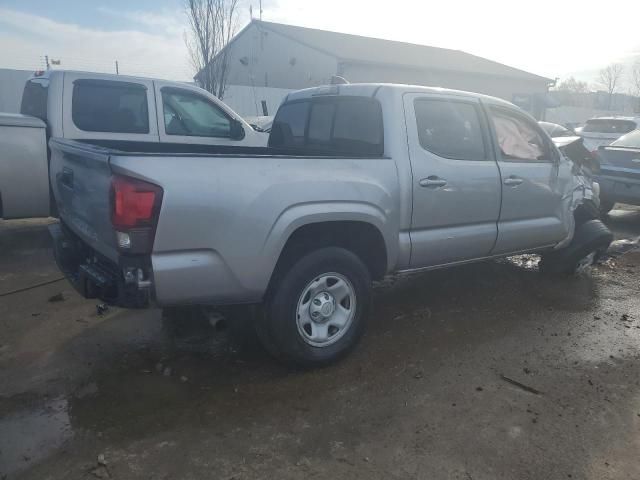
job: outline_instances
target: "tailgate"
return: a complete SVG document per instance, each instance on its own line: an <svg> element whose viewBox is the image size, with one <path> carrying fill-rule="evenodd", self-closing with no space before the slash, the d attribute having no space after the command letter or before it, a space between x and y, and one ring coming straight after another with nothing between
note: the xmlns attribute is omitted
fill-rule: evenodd
<svg viewBox="0 0 640 480"><path fill-rule="evenodd" d="M49 144L51 150L50 173L50 181L60 217L67 227L91 247L109 259L116 261L118 257L115 233L110 219L111 172L109 161L109 150L96 146L69 140L51 139Z"/></svg>

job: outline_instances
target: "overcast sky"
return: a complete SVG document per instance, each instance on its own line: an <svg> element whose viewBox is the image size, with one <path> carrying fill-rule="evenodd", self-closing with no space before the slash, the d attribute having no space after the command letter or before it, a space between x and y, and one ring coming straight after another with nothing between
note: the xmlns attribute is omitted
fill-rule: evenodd
<svg viewBox="0 0 640 480"><path fill-rule="evenodd" d="M629 65L640 56L640 37L638 33L640 0L613 1L605 8L589 1L551 0L526 1L474 0L373 2L369 0L263 0L264 20L462 50L551 78L572 76L595 83L598 69L614 61ZM187 80L193 76L184 44L185 18L181 0L107 0L93 2L89 0L0 0L0 68L38 69L44 66L44 55L63 61L61 67L113 72L115 60L119 61L121 73ZM253 3L254 16L258 16L258 0L242 0L240 27L249 22L249 5Z"/></svg>

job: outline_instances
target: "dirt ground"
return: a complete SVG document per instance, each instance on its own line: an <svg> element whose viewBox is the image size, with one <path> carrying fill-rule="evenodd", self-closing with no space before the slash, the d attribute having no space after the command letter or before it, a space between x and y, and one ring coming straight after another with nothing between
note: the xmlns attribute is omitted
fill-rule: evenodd
<svg viewBox="0 0 640 480"><path fill-rule="evenodd" d="M584 276L553 280L540 275L529 257L485 263L388 280L377 286L368 333L355 351L339 365L306 373L288 369L271 360L239 324L215 330L198 324L177 328L162 321L159 310L97 312L96 302L79 298L53 264L44 222L0 222L0 479L261 479L338 478L361 479L640 479L640 250L607 261ZM618 239L640 236L640 209L614 210L608 222ZM43 282L52 282L39 287L5 294Z"/></svg>

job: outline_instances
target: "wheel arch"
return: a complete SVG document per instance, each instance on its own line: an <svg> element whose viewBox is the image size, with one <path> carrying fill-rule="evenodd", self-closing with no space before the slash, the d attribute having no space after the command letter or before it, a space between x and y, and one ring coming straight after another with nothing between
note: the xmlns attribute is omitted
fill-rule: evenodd
<svg viewBox="0 0 640 480"><path fill-rule="evenodd" d="M319 204L294 207L283 213L273 227L265 244L265 253L275 260L269 279L269 289L273 286L280 273L299 257L315 249L327 246L336 246L345 248L356 254L366 265L374 279L382 278L396 261L398 253L397 242L393 243L393 229L386 217L377 207L369 204L356 204L357 209L351 204L339 203Z"/></svg>

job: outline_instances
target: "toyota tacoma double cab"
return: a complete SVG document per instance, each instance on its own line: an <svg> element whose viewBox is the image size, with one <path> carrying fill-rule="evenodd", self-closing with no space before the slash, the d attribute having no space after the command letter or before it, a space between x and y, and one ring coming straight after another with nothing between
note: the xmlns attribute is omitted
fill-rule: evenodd
<svg viewBox="0 0 640 480"><path fill-rule="evenodd" d="M260 305L254 324L266 348L282 360L310 367L330 363L350 351L364 331L372 295L372 282L388 274L434 269L527 252L542 254L541 269L556 273L570 273L587 268L611 241L611 232L584 207L594 200L593 184L584 178L579 167L563 155L532 117L508 102L479 94L418 86L379 84L349 84L312 88L288 94L275 116L267 147L194 147L168 148L161 143L51 139L51 181L61 223L52 227L58 264L82 294L127 307L209 305Z"/></svg>

